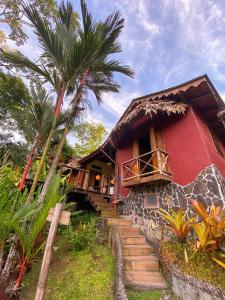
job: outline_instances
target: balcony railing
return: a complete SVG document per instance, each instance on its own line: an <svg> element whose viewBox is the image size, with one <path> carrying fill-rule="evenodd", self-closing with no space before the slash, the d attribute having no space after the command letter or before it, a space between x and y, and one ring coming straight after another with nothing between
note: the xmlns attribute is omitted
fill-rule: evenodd
<svg viewBox="0 0 225 300"><path fill-rule="evenodd" d="M156 150L146 153L135 158L129 160L122 163L122 181L123 185L128 186L133 184L144 183L148 182L162 179L166 180L171 181L171 174L169 170L168 162L168 154L162 150L156 149Z"/></svg>
<svg viewBox="0 0 225 300"><path fill-rule="evenodd" d="M111 184L113 177L103 174L102 173L101 178L98 185L94 185L94 180L89 181L91 177L95 177L95 173L94 172L82 169L76 168L76 177L71 174L68 181L75 189L79 189L85 191L89 191L96 192L104 194L112 194L113 192L113 187Z"/></svg>

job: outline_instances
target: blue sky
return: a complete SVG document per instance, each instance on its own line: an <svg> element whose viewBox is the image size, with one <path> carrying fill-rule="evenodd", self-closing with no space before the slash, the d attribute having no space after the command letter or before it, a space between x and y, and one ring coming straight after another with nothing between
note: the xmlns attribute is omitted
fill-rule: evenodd
<svg viewBox="0 0 225 300"><path fill-rule="evenodd" d="M110 13L119 10L126 21L126 25L121 37L121 41L123 52L117 56L124 64L128 64L135 70L136 74L134 79L127 78L123 76L115 76L121 87L119 94L110 94L104 95L104 101L100 107L94 101L92 110L86 113L85 119L96 122L102 122L108 129L112 128L132 99L132 98L143 95L175 85L199 75L207 73L214 84L222 96L225 97L225 0L115 0L111 1L103 0L87 0L88 7L96 19L107 17ZM31 33L29 41L20 49L26 54L30 56L35 56L38 52L37 45ZM74 7L79 9L79 1L73 1ZM70 140L73 140L70 135Z"/></svg>

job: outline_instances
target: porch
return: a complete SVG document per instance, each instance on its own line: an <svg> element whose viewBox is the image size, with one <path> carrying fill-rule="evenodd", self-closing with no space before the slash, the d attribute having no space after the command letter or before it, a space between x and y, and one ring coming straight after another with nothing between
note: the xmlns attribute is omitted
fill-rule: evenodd
<svg viewBox="0 0 225 300"><path fill-rule="evenodd" d="M121 168L122 182L122 186L129 187L134 185L150 183L158 181L162 181L171 182L172 180L171 172L170 172L168 164L168 155L165 151L158 149L145 153L134 158L126 161L122 163Z"/></svg>
<svg viewBox="0 0 225 300"><path fill-rule="evenodd" d="M114 178L111 176L105 174L97 170L88 170L77 168L73 168L73 171L72 169L68 178L68 183L73 187L73 191L75 192L84 193L90 192L99 194L110 195L114 194Z"/></svg>

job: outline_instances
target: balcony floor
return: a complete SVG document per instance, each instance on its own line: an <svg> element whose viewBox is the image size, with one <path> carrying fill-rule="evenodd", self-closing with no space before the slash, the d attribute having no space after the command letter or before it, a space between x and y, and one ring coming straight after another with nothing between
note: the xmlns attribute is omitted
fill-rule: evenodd
<svg viewBox="0 0 225 300"><path fill-rule="evenodd" d="M152 175L144 177L139 177L125 180L122 184L123 187L129 187L135 185L146 184L150 184L154 182L163 181L168 182L172 182L172 177L168 175L160 174L156 174Z"/></svg>

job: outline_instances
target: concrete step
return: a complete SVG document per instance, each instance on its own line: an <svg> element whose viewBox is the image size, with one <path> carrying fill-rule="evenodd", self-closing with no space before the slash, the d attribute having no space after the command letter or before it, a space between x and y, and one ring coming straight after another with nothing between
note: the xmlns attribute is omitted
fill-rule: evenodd
<svg viewBox="0 0 225 300"><path fill-rule="evenodd" d="M125 256L124 259L125 266L125 270L130 271L159 271L159 260L156 255L143 255L141 256Z"/></svg>
<svg viewBox="0 0 225 300"><path fill-rule="evenodd" d="M131 286L134 288L143 289L166 289L167 285L164 278L160 272L158 271L125 271L125 281L126 285Z"/></svg>
<svg viewBox="0 0 225 300"><path fill-rule="evenodd" d="M101 216L103 217L110 218L114 218L119 216L119 213L116 211L115 210L111 211L105 210L101 210Z"/></svg>
<svg viewBox="0 0 225 300"><path fill-rule="evenodd" d="M108 219L108 225L112 225L123 226L132 225L132 221L131 219L119 218L110 218L112 219Z"/></svg>
<svg viewBox="0 0 225 300"><path fill-rule="evenodd" d="M120 235L123 236L130 236L139 235L140 233L140 229L139 227L131 226L122 226L124 227L119 227L117 228Z"/></svg>
<svg viewBox="0 0 225 300"><path fill-rule="evenodd" d="M137 236L120 236L121 241L122 245L141 245L145 244L146 240L144 239L146 238L140 235Z"/></svg>
<svg viewBox="0 0 225 300"><path fill-rule="evenodd" d="M122 252L124 256L135 256L146 255L153 254L154 252L154 248L147 244L142 244L144 245L123 245L123 247Z"/></svg>

